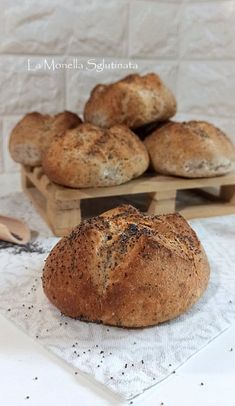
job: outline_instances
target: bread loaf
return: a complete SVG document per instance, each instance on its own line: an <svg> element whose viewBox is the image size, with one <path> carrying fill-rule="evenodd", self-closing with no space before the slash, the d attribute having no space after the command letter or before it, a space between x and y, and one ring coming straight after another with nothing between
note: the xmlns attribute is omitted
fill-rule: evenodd
<svg viewBox="0 0 235 406"><path fill-rule="evenodd" d="M37 112L30 113L23 117L11 132L9 146L10 154L15 161L28 166L36 166L41 165L42 156L43 152L47 149L51 141L55 136L59 136L64 133L65 130L75 127L81 123L81 119L75 114L68 111L65 111L54 116L44 115Z"/></svg>
<svg viewBox="0 0 235 406"><path fill-rule="evenodd" d="M117 82L107 85L97 85L92 91L89 99L86 104L84 112L85 121L92 123L101 127L107 128L117 124L125 124L130 128L134 128L156 121L163 121L173 116L176 112L176 101L172 92L168 89L157 75L153 73L142 76L138 74L132 74Z"/></svg>
<svg viewBox="0 0 235 406"><path fill-rule="evenodd" d="M84 221L67 236L61 239L53 249L46 260L43 272L43 289L49 300L65 315L83 320L98 322L114 326L131 327L143 327L157 324L176 317L188 310L200 297L207 287L210 272L208 262L202 246L195 233L184 219L178 214L151 216L142 214L132 206L120 206L97 217Z"/></svg>
<svg viewBox="0 0 235 406"><path fill-rule="evenodd" d="M63 137L57 138L53 141L44 156L43 161L43 166L45 174L53 181L59 184L76 188L90 187L111 186L118 185L128 181L142 174L147 168L149 164L149 157L146 148L136 135L125 126L119 125L114 126L109 129L102 129L88 123L84 123L75 129L67 131Z"/></svg>
<svg viewBox="0 0 235 406"><path fill-rule="evenodd" d="M225 174L233 169L235 160L235 150L234 146L227 136L220 130L211 124L201 121L191 121L182 123L169 123L158 129L146 138L144 142L148 150L153 168L159 173L184 177L191 178L211 177Z"/></svg>

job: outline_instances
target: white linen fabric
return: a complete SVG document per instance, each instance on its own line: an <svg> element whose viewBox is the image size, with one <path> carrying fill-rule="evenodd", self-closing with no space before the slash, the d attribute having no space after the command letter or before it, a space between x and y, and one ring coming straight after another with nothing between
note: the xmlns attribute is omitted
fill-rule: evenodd
<svg viewBox="0 0 235 406"><path fill-rule="evenodd" d="M43 292L41 284L41 278L44 261L49 251L58 239L41 237L50 234L23 196L18 194L2 199L0 205L0 213L11 214L14 207L14 215L27 220L31 226L42 235L25 247L18 247L0 241L0 312L39 343L71 365L74 372L80 371L85 372L110 389L126 399L131 399L167 377L189 358L235 322L235 215L189 221L201 240L208 256L211 267L211 277L207 291L197 304L185 314L172 321L154 327L142 329L124 329L83 322L65 317L48 301Z"/></svg>

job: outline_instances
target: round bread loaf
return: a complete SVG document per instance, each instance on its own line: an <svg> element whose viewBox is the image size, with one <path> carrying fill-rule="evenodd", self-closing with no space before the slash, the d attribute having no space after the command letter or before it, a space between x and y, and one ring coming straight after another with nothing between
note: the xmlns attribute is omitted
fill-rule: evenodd
<svg viewBox="0 0 235 406"><path fill-rule="evenodd" d="M100 216L84 221L67 236L61 239L53 249L46 260L42 278L44 291L50 301L65 315L83 320L124 327L143 327L157 324L179 316L192 306L201 296L207 287L210 271L206 255L202 246L195 233L184 219L178 214L152 216L144 215L130 205L119 207L104 213Z"/></svg>
<svg viewBox="0 0 235 406"><path fill-rule="evenodd" d="M36 166L41 165L42 156L43 152L47 149L51 141L55 136L59 136L64 133L67 129L74 128L81 123L81 119L75 114L68 111L65 111L54 116L44 115L37 112L30 113L24 116L11 132L9 146L10 154L15 161L28 166Z"/></svg>
<svg viewBox="0 0 235 406"><path fill-rule="evenodd" d="M159 173L192 178L211 177L225 174L232 170L235 162L235 150L234 146L227 136L220 130L211 124L201 121L191 121L182 123L169 123L154 132L146 138L144 142L150 155L151 164L155 170Z"/></svg>
<svg viewBox="0 0 235 406"><path fill-rule="evenodd" d="M93 187L110 186L122 184L142 174L147 168L149 164L149 157L146 148L136 135L125 126L119 125L114 126L109 129L102 129L88 123L85 123L72 130L68 130L63 136L55 139L51 144L44 156L43 161L43 166L45 174L53 181L59 184L76 188Z"/></svg>
<svg viewBox="0 0 235 406"><path fill-rule="evenodd" d="M89 99L86 104L84 112L85 121L92 123L101 127L108 128L116 124L125 124L130 128L134 128L156 121L163 121L173 116L176 112L176 101L174 96L170 90L164 84L158 76L152 72L144 76L137 74L132 74L117 82L107 85L101 84L96 86L92 91Z"/></svg>

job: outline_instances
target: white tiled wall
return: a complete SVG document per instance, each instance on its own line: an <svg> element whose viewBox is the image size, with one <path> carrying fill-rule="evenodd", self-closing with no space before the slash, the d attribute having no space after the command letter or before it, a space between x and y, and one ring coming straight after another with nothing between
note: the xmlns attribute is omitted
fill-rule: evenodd
<svg viewBox="0 0 235 406"><path fill-rule="evenodd" d="M35 0L0 0L0 135L0 173L15 173L19 168L10 158L7 151L9 132L18 120L27 112L36 110L51 113L66 109L81 113L91 88L98 82L109 82L132 72L128 69L104 70L100 72L74 69L58 69L54 71L42 69L32 70L46 58L49 63L53 57L56 63L69 63L75 58L85 65L88 59L95 58L95 63L102 62L102 57L107 62L137 63L139 72L155 71L159 73L175 93L178 101L178 119L202 118L215 123L223 129L235 140L235 0L65 0L43 0L39 2ZM30 59L30 71L28 71L28 59Z"/></svg>

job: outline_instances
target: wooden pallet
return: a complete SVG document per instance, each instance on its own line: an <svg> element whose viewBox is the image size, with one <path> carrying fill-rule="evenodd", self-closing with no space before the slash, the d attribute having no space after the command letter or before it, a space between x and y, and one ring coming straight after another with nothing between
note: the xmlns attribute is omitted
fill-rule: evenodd
<svg viewBox="0 0 235 406"><path fill-rule="evenodd" d="M119 186L110 187L79 189L73 189L57 185L51 182L43 172L41 167L32 168L26 167L22 167L22 183L23 189L30 199L36 208L46 221L56 236L62 236L70 232L73 227L80 223L81 219L81 200L92 199L103 197L133 195L137 195L145 193L149 202L147 210L149 214L160 214L172 212L176 211L176 197L177 191L196 189L198 193L205 195L209 198L206 204L193 206L189 205L178 211L187 219L213 216L218 215L235 214L235 172L220 177L197 179L188 179L150 174L146 174L139 178ZM217 196L212 192L204 189L206 188L217 188L219 192Z"/></svg>

